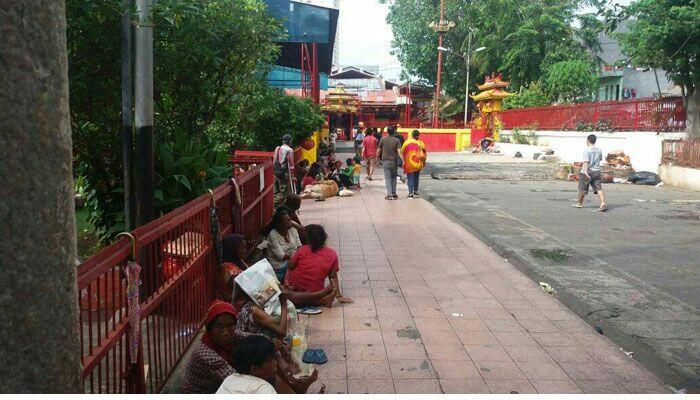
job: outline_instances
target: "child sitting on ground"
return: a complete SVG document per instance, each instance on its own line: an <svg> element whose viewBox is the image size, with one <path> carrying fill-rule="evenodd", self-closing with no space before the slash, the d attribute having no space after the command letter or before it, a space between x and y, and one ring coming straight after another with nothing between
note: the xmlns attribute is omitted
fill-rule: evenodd
<svg viewBox="0 0 700 400"><path fill-rule="evenodd" d="M357 155L354 159L353 172L353 183L357 190L361 189L360 181L362 169L361 166L362 159L358 156Z"/></svg>
<svg viewBox="0 0 700 400"><path fill-rule="evenodd" d="M343 187L347 189L351 189L354 185L353 181L354 171L354 161L351 157L346 160L346 167L342 169L339 175L339 186Z"/></svg>

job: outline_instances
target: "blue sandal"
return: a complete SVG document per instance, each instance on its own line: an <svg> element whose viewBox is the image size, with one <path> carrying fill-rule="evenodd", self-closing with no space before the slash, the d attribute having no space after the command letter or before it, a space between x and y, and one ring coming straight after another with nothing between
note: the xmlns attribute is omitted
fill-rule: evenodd
<svg viewBox="0 0 700 400"><path fill-rule="evenodd" d="M302 359L303 363L311 364L316 363L317 357L316 359L316 354L315 349L307 349L304 353Z"/></svg>
<svg viewBox="0 0 700 400"><path fill-rule="evenodd" d="M324 364L328 362L328 358L323 349L315 349L314 351L316 362L316 364Z"/></svg>

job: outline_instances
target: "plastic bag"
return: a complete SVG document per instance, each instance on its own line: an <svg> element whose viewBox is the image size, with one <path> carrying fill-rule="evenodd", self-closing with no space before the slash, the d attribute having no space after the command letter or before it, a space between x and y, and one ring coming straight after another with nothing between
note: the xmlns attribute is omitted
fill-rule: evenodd
<svg viewBox="0 0 700 400"><path fill-rule="evenodd" d="M648 171L639 171L629 175L628 181L635 184L642 185L649 185L654 186L660 183L661 181L660 177L656 174Z"/></svg>
<svg viewBox="0 0 700 400"><path fill-rule="evenodd" d="M341 191L340 189L339 196L342 197L349 197L353 195L354 193L351 191L347 189L342 189Z"/></svg>
<svg viewBox="0 0 700 400"><path fill-rule="evenodd" d="M262 260L251 266L236 277L235 282L257 305L263 308L272 300L277 298L281 292L279 282L271 265L267 259Z"/></svg>

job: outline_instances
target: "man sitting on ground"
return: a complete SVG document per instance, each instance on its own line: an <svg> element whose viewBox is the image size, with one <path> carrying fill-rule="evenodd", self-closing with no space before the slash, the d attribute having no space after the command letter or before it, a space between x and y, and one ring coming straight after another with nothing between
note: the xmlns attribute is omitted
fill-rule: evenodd
<svg viewBox="0 0 700 400"><path fill-rule="evenodd" d="M277 371L277 363L274 357L275 351L275 347L269 339L262 336L254 335L242 339L237 347L233 350L233 361L236 372L227 377L219 388L216 394L277 394L274 388Z"/></svg>

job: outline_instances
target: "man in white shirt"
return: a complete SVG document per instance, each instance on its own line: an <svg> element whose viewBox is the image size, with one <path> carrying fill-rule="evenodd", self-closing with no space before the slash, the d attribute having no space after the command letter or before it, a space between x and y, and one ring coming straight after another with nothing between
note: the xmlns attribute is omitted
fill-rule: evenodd
<svg viewBox="0 0 700 400"><path fill-rule="evenodd" d="M232 354L234 367L236 372L225 379L215 394L277 394L273 385L275 382L277 374L277 363L274 358L275 348L272 342L267 338L263 336L253 335L245 338L238 343Z"/></svg>
<svg viewBox="0 0 700 400"><path fill-rule="evenodd" d="M595 146L597 139L596 135L590 134L587 139L587 148L584 152L582 159L582 167L579 176L579 189L578 202L572 206L575 208L582 208L584 199L589 191L589 187L593 188L595 194L599 195L600 201L600 206L598 211L605 212L608 210L604 192L602 188L602 172L600 164L602 159L602 153L600 149Z"/></svg>
<svg viewBox="0 0 700 400"><path fill-rule="evenodd" d="M275 149L273 163L273 170L275 177L275 184L274 207L276 209L285 203L290 191L293 181L295 163L294 156L294 151L291 146L292 138L288 133L283 136L283 144Z"/></svg>

